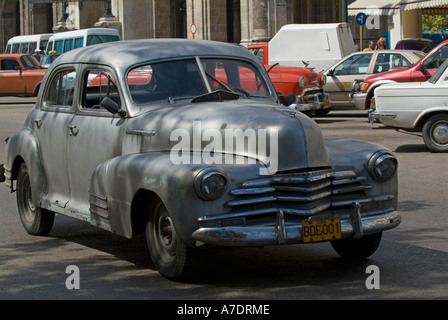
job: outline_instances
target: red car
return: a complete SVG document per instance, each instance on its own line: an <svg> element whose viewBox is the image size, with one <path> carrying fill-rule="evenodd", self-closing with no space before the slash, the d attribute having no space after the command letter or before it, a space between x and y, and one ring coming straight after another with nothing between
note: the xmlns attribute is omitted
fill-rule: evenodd
<svg viewBox="0 0 448 320"><path fill-rule="evenodd" d="M268 65L268 43L261 43L248 46L248 50L252 51L263 64L267 70L276 90L284 95L288 95L293 93L297 96L296 109L304 112L308 114L323 115L327 114L331 109L329 95L324 91L323 87L326 83L326 76L321 73L316 73L314 69L305 67L273 66Z"/></svg>
<svg viewBox="0 0 448 320"><path fill-rule="evenodd" d="M38 60L34 56L26 54L0 54L0 96L20 96L24 97L31 96L37 96L40 86L47 69L43 68Z"/></svg>
<svg viewBox="0 0 448 320"><path fill-rule="evenodd" d="M440 65L442 65L446 58L448 58L448 40L440 44L418 62L409 68L394 68L393 70L381 73L377 75L366 78L364 81L355 81L353 84L351 98L357 108L361 110L370 109L371 105L371 100L374 95L374 90L379 86L386 83L407 82L425 82L434 74Z"/></svg>

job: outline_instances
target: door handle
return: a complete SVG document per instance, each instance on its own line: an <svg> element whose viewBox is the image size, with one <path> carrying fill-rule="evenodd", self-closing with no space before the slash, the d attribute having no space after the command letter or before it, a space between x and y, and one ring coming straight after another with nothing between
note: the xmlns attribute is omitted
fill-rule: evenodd
<svg viewBox="0 0 448 320"><path fill-rule="evenodd" d="M69 135L71 136L75 135L76 136L78 134L79 130L76 125L70 124L68 126L70 131Z"/></svg>
<svg viewBox="0 0 448 320"><path fill-rule="evenodd" d="M38 128L40 128L42 124L42 120L40 119L35 119L34 122Z"/></svg>

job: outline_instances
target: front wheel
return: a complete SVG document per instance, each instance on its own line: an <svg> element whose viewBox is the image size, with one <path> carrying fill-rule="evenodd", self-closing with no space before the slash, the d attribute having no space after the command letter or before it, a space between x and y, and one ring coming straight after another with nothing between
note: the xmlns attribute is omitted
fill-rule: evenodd
<svg viewBox="0 0 448 320"><path fill-rule="evenodd" d="M165 206L160 200L148 207L150 215L146 227L146 239L150 255L153 262L160 274L169 279L174 280L185 280L190 274L192 269L193 261L192 253L193 249L185 244L177 235L171 216Z"/></svg>
<svg viewBox="0 0 448 320"><path fill-rule="evenodd" d="M448 114L438 114L429 118L425 123L422 130L423 139L426 145L430 151L435 153L444 152L448 152Z"/></svg>
<svg viewBox="0 0 448 320"><path fill-rule="evenodd" d="M22 224L27 232L31 235L40 236L46 235L50 232L54 222L55 213L41 208L35 205L32 200L32 194L29 171L25 163L20 166L17 181L17 202L19 214Z"/></svg>
<svg viewBox="0 0 448 320"><path fill-rule="evenodd" d="M365 236L359 239L349 239L337 240L330 242L333 248L341 257L346 258L352 258L363 259L368 257L372 255L377 249L381 241L382 236L382 232L374 234Z"/></svg>

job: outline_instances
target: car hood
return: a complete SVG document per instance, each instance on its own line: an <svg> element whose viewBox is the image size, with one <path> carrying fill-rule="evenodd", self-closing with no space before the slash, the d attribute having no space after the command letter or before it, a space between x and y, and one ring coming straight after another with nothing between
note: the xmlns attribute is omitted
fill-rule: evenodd
<svg viewBox="0 0 448 320"><path fill-rule="evenodd" d="M397 76L401 76L399 77L402 78L402 75L410 71L412 67L396 67L391 70L383 72L373 76L371 76L365 79L365 83L366 82L372 83L380 80L395 80Z"/></svg>
<svg viewBox="0 0 448 320"><path fill-rule="evenodd" d="M312 119L303 114L278 105L258 103L253 100L240 99L235 101L194 103L173 105L151 111L129 120L126 129L126 137L124 141L124 153L137 152L169 151L178 161L181 153L190 153L190 151L202 151L208 153L237 155L252 159L256 159L268 166L270 171L283 171L317 167L330 167L331 163L324 142L320 128ZM141 138L138 133L143 133Z"/></svg>

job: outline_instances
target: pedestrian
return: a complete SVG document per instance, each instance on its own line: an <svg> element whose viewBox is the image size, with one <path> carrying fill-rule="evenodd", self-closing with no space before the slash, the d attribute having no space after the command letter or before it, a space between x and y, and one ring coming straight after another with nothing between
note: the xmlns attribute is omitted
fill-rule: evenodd
<svg viewBox="0 0 448 320"><path fill-rule="evenodd" d="M362 51L367 51L374 50L375 48L375 46L374 41L371 40L370 42L369 40L368 47L367 47Z"/></svg>
<svg viewBox="0 0 448 320"><path fill-rule="evenodd" d="M357 43L355 39L354 42L355 51L359 51L360 49L359 45Z"/></svg>
<svg viewBox="0 0 448 320"><path fill-rule="evenodd" d="M386 44L386 39L383 37L382 37L378 40L377 44L377 48L376 46L375 50L385 50L387 49Z"/></svg>

